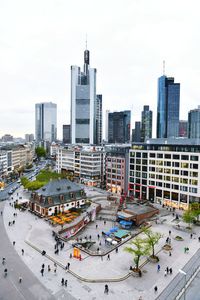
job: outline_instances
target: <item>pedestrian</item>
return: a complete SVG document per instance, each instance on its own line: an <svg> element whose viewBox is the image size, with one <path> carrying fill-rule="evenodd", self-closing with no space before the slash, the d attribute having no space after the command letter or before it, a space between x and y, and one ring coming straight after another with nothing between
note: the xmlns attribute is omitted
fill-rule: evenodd
<svg viewBox="0 0 200 300"><path fill-rule="evenodd" d="M97 236L97 237L99 241L100 236L99 233Z"/></svg>
<svg viewBox="0 0 200 300"><path fill-rule="evenodd" d="M167 270L165 270L164 275L166 278L167 274Z"/></svg>
<svg viewBox="0 0 200 300"><path fill-rule="evenodd" d="M1 212L1 216L3 214L2 210Z"/></svg>
<svg viewBox="0 0 200 300"><path fill-rule="evenodd" d="M22 277L19 277L19 283L23 282L22 281Z"/></svg>
<svg viewBox="0 0 200 300"><path fill-rule="evenodd" d="M89 237L89 238L91 242L91 237L92 239L91 234Z"/></svg>
<svg viewBox="0 0 200 300"><path fill-rule="evenodd" d="M12 225L11 224L11 222L8 222L8 226Z"/></svg>
<svg viewBox="0 0 200 300"><path fill-rule="evenodd" d="M110 254L108 254L107 259L108 260L110 260Z"/></svg>
<svg viewBox="0 0 200 300"><path fill-rule="evenodd" d="M45 266L45 265L43 262L42 267L43 270Z"/></svg>
<svg viewBox="0 0 200 300"><path fill-rule="evenodd" d="M200 237L198 237L198 241L200 242Z"/></svg>
<svg viewBox="0 0 200 300"><path fill-rule="evenodd" d="M15 241L13 241L13 246L15 246Z"/></svg>
<svg viewBox="0 0 200 300"><path fill-rule="evenodd" d="M66 279L65 281L65 287L67 287L67 285L68 281Z"/></svg>
<svg viewBox="0 0 200 300"><path fill-rule="evenodd" d="M106 225L106 220L104 220L104 225Z"/></svg>
<svg viewBox="0 0 200 300"><path fill-rule="evenodd" d="M169 272L169 268L168 265L166 269L168 275Z"/></svg>
<svg viewBox="0 0 200 300"><path fill-rule="evenodd" d="M70 253L70 260L72 257L72 253Z"/></svg>
<svg viewBox="0 0 200 300"><path fill-rule="evenodd" d="M96 230L98 228L98 224L96 224Z"/></svg>
<svg viewBox="0 0 200 300"><path fill-rule="evenodd" d="M191 240L193 238L193 234L191 232L190 236Z"/></svg>
<svg viewBox="0 0 200 300"><path fill-rule="evenodd" d="M116 251L117 254L118 252L118 246L115 251Z"/></svg>
<svg viewBox="0 0 200 300"><path fill-rule="evenodd" d="M13 220L12 224L13 222L13 226L15 224L15 220Z"/></svg>
<svg viewBox="0 0 200 300"><path fill-rule="evenodd" d="M188 252L187 251L187 247L184 247L184 253Z"/></svg>
<svg viewBox="0 0 200 300"><path fill-rule="evenodd" d="M70 265L69 261L67 264L68 269L69 271Z"/></svg>
<svg viewBox="0 0 200 300"><path fill-rule="evenodd" d="M172 254L170 250L169 252L169 256L172 256Z"/></svg>
<svg viewBox="0 0 200 300"><path fill-rule="evenodd" d="M42 268L40 272L41 272L41 273L43 277L44 271L44 269Z"/></svg>
<svg viewBox="0 0 200 300"><path fill-rule="evenodd" d="M108 294L109 290L108 285L106 283L104 293Z"/></svg>
<svg viewBox="0 0 200 300"><path fill-rule="evenodd" d="M79 260L80 262L82 259L81 255L80 253Z"/></svg>
<svg viewBox="0 0 200 300"><path fill-rule="evenodd" d="M166 242L167 244L169 241L169 237L167 237Z"/></svg>
<svg viewBox="0 0 200 300"><path fill-rule="evenodd" d="M2 262L3 266L5 264L6 260L3 256Z"/></svg>
<svg viewBox="0 0 200 300"><path fill-rule="evenodd" d="M158 263L157 268L158 273L160 270L160 265Z"/></svg>
<svg viewBox="0 0 200 300"><path fill-rule="evenodd" d="M169 230L169 236L171 236L171 230Z"/></svg>
<svg viewBox="0 0 200 300"><path fill-rule="evenodd" d="M158 289L156 285L154 288L154 292L156 293Z"/></svg>
<svg viewBox="0 0 200 300"><path fill-rule="evenodd" d="M62 278L61 283L61 284L63 287L65 282L64 278Z"/></svg>
<svg viewBox="0 0 200 300"><path fill-rule="evenodd" d="M22 255L24 255L24 249L20 250L22 251Z"/></svg>
<svg viewBox="0 0 200 300"><path fill-rule="evenodd" d="M170 268L169 270L170 276L172 273L172 268Z"/></svg>
<svg viewBox="0 0 200 300"><path fill-rule="evenodd" d="M54 274L56 274L57 269L55 267L54 270Z"/></svg>
<svg viewBox="0 0 200 300"><path fill-rule="evenodd" d="M48 272L52 271L51 270L50 265L48 265Z"/></svg>

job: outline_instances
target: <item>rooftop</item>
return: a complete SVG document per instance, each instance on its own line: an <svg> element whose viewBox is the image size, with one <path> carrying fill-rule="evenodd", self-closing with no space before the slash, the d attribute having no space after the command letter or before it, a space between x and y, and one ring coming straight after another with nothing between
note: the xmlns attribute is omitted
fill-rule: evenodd
<svg viewBox="0 0 200 300"><path fill-rule="evenodd" d="M59 180L55 180L51 181L47 184L41 188L37 190L38 195L39 194L41 194L44 196L53 196L61 194L63 194L71 192L76 192L82 190L82 188L77 184L66 179L57 179Z"/></svg>

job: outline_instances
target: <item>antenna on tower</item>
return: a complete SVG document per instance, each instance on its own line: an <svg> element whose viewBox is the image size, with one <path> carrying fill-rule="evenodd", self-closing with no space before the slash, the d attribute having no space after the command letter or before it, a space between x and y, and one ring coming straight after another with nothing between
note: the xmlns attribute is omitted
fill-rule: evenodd
<svg viewBox="0 0 200 300"><path fill-rule="evenodd" d="M165 60L163 60L163 75L165 75Z"/></svg>
<svg viewBox="0 0 200 300"><path fill-rule="evenodd" d="M87 33L86 35L86 51L87 49Z"/></svg>

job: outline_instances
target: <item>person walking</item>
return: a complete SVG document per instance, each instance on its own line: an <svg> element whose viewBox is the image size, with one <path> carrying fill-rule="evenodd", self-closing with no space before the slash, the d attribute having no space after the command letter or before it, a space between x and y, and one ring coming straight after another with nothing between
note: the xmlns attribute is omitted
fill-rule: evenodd
<svg viewBox="0 0 200 300"><path fill-rule="evenodd" d="M118 252L118 246L115 251L116 251L117 254Z"/></svg>
<svg viewBox="0 0 200 300"><path fill-rule="evenodd" d="M69 271L70 268L70 263L68 261L67 265Z"/></svg>
<svg viewBox="0 0 200 300"><path fill-rule="evenodd" d="M169 256L172 256L172 254L170 250L169 252Z"/></svg>
<svg viewBox="0 0 200 300"><path fill-rule="evenodd" d="M24 255L24 249L20 250L22 251L22 255Z"/></svg>
<svg viewBox="0 0 200 300"><path fill-rule="evenodd" d="M164 275L166 278L167 274L167 270L165 270Z"/></svg>
<svg viewBox="0 0 200 300"><path fill-rule="evenodd" d="M158 263L157 268L157 272L161 271L160 270L160 265Z"/></svg>
<svg viewBox="0 0 200 300"><path fill-rule="evenodd" d="M41 272L42 276L44 275L44 269L42 268L40 272Z"/></svg>
<svg viewBox="0 0 200 300"><path fill-rule="evenodd" d="M156 293L158 290L157 286L154 287L154 292Z"/></svg>
<svg viewBox="0 0 200 300"><path fill-rule="evenodd" d="M52 271L51 270L50 265L48 265L48 272Z"/></svg>
<svg viewBox="0 0 200 300"><path fill-rule="evenodd" d="M45 265L43 262L42 267L43 270L45 266Z"/></svg>
<svg viewBox="0 0 200 300"><path fill-rule="evenodd" d="M169 236L171 236L171 230L169 230Z"/></svg>
<svg viewBox="0 0 200 300"><path fill-rule="evenodd" d="M172 274L172 268L169 269L170 275Z"/></svg>
<svg viewBox="0 0 200 300"><path fill-rule="evenodd" d="M62 278L61 283L61 284L63 287L65 282L64 278Z"/></svg>
<svg viewBox="0 0 200 300"><path fill-rule="evenodd" d="M198 237L198 241L200 242L200 237Z"/></svg>
<svg viewBox="0 0 200 300"><path fill-rule="evenodd" d="M23 282L22 281L22 277L20 275L19 279L19 283Z"/></svg>
<svg viewBox="0 0 200 300"><path fill-rule="evenodd" d="M15 243L17 242L13 241L13 246L15 246Z"/></svg>
<svg viewBox="0 0 200 300"><path fill-rule="evenodd" d="M191 232L190 236L191 240L193 238L193 234Z"/></svg>
<svg viewBox="0 0 200 300"><path fill-rule="evenodd" d="M65 281L65 287L67 287L67 285L68 281L66 279Z"/></svg>
<svg viewBox="0 0 200 300"><path fill-rule="evenodd" d="M110 260L110 254L108 254L107 259L108 260Z"/></svg>
<svg viewBox="0 0 200 300"><path fill-rule="evenodd" d="M6 262L6 260L3 256L2 261L3 266Z"/></svg>
<svg viewBox="0 0 200 300"><path fill-rule="evenodd" d="M104 293L108 294L109 290L107 283L105 286Z"/></svg>

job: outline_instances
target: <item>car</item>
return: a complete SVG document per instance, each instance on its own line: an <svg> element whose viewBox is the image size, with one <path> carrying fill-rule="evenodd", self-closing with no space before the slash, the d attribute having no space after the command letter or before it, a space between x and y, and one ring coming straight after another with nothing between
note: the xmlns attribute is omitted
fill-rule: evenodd
<svg viewBox="0 0 200 300"><path fill-rule="evenodd" d="M14 190L13 192L13 189L12 189L8 191L8 194L11 194L9 195L13 194Z"/></svg>

